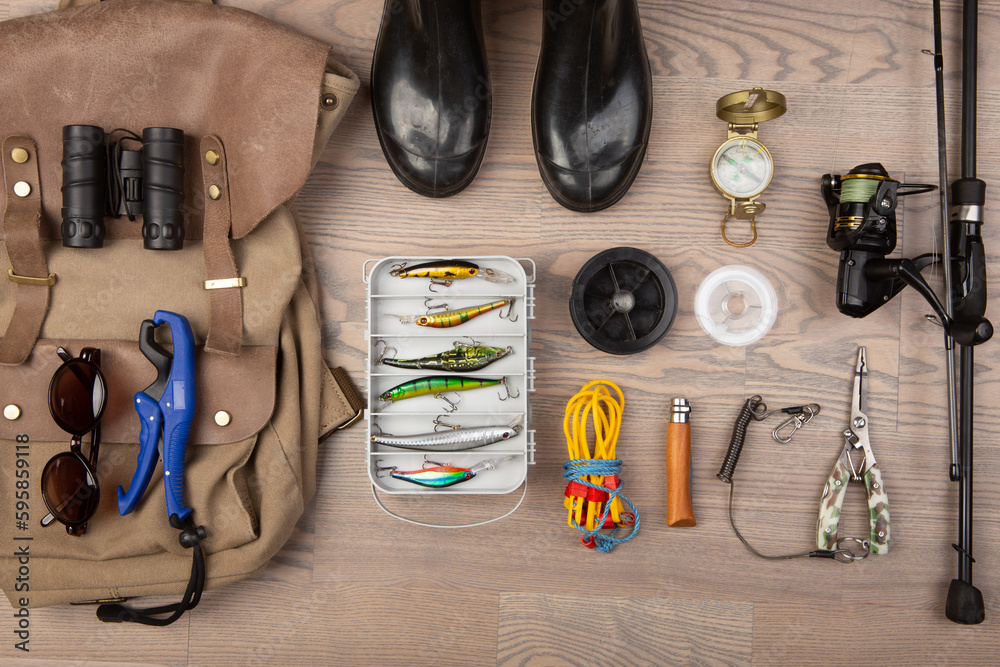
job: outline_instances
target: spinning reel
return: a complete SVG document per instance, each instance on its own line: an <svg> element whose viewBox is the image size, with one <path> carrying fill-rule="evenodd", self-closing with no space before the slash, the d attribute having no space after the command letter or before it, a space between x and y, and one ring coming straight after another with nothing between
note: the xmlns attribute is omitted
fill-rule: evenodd
<svg viewBox="0 0 1000 667"><path fill-rule="evenodd" d="M977 345L990 339L993 333L992 324L981 315L973 313L960 319L950 317L934 292L920 274L921 269L943 260L939 254L925 254L912 259L886 259L896 246L896 208L900 197L937 190L936 186L902 183L891 178L880 163L867 163L856 167L844 176L827 174L822 177L821 188L831 216L826 245L841 252L837 283L837 307L840 312L855 318L865 317L889 301L908 284L925 298L947 333L963 346Z"/></svg>

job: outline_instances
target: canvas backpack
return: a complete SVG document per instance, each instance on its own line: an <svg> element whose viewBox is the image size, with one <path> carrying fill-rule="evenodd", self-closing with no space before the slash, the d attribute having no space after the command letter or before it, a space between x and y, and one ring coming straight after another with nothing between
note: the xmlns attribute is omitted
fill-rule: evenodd
<svg viewBox="0 0 1000 667"><path fill-rule="evenodd" d="M194 578L191 550L178 542L179 531L169 525L160 467L134 513L119 516L115 489L128 486L136 467L140 428L132 397L158 376L137 345L140 325L158 309L183 314L190 322L196 345L197 407L190 434L184 478L184 500L203 530L204 577L207 589L258 574L286 541L315 489L317 446L329 433L359 417L362 403L343 370L330 370L322 354L319 286L294 200L359 88L357 76L330 56L330 47L249 12L194 0L64 0L66 9L0 22L0 133L2 170L0 264L0 431L0 507L4 512L0 582L13 606L39 607L68 602L185 593ZM184 249L168 251L144 249L140 219L106 218L106 238L101 248L69 248L61 243L62 130L73 123L140 132L149 126L184 130ZM101 501L83 536L71 536L58 521L44 528L40 481L46 461L69 448L70 436L53 421L46 403L50 380L60 364L57 347L77 356L84 347L100 348L107 393L97 468Z"/></svg>

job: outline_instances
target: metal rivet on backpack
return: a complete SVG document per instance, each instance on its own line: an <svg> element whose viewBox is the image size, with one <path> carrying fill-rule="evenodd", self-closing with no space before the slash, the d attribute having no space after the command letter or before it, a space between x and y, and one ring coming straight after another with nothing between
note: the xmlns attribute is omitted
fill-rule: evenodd
<svg viewBox="0 0 1000 667"><path fill-rule="evenodd" d="M31 188L30 184L25 181L19 181L14 184L13 190L15 194L19 197L23 198L29 196L31 192Z"/></svg>
<svg viewBox="0 0 1000 667"><path fill-rule="evenodd" d="M224 411L218 411L215 415L215 421L219 426L224 427L230 424L231 420L231 416L228 412Z"/></svg>
<svg viewBox="0 0 1000 667"><path fill-rule="evenodd" d="M25 149L17 147L19 148L14 148L11 152L11 157L15 163L22 164L28 161L29 157L29 153Z"/></svg>
<svg viewBox="0 0 1000 667"><path fill-rule="evenodd" d="M21 412L19 406L12 404L5 406L3 413L5 418L10 421L13 421L19 418Z"/></svg>
<svg viewBox="0 0 1000 667"><path fill-rule="evenodd" d="M212 200L216 200L220 199L221 195L221 190L218 186L213 184L209 188L209 195Z"/></svg>
<svg viewBox="0 0 1000 667"><path fill-rule="evenodd" d="M332 110L336 109L339 104L339 99L335 94L327 93L322 96L321 102L322 106L325 110Z"/></svg>
<svg viewBox="0 0 1000 667"><path fill-rule="evenodd" d="M219 153L214 150L208 150L205 155L205 160L211 165L215 165L219 163L220 157Z"/></svg>

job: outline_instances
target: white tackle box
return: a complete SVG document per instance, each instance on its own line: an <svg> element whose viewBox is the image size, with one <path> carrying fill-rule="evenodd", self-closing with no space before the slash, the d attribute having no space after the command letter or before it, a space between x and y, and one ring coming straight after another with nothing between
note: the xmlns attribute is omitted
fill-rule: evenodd
<svg viewBox="0 0 1000 667"><path fill-rule="evenodd" d="M396 257L367 260L363 266L363 279L367 286L366 379L367 394L365 463L374 489L390 494L450 495L455 494L506 494L514 491L526 482L527 466L534 463L535 444L530 422L529 394L534 391L534 358L529 356L529 323L534 317L534 294L535 266L533 260L496 256L462 257ZM436 419L464 427L507 425L517 419L523 428L514 438L465 451L438 453L400 449L371 443L371 433L411 435L434 432ZM459 372L397 368L378 362L386 346L394 358L411 359L437 354L453 347L455 342L513 348L513 352L477 371ZM484 387L445 395L452 401L460 397L454 413L443 399L428 394L384 404L379 395L408 380L437 375L455 378L505 378L511 397L501 400L508 392L501 386ZM387 476L378 476L376 467L396 466L401 472L421 469L427 459L438 463L467 468L483 460L494 459L507 455L514 457L491 470L484 470L472 479L445 488L429 488ZM402 265L410 267L435 260L472 262L482 269L493 269L514 277L513 283L495 283L476 277L453 281L450 286L432 285L429 278L393 276L393 268ZM486 312L456 326L439 329L401 322L398 316L418 316L429 314L427 309L446 304L448 310L459 310L506 298L514 298L510 317L506 317L507 307Z"/></svg>

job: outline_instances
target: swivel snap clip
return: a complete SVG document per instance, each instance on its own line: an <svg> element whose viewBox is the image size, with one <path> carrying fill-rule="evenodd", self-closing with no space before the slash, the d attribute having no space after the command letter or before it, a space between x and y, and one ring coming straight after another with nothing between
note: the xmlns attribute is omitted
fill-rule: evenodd
<svg viewBox="0 0 1000 667"><path fill-rule="evenodd" d="M773 429L772 436L777 443L788 444L791 440L795 432L811 421L814 416L820 412L820 406L817 404L807 404L809 405L791 407L782 409L782 412L792 415Z"/></svg>

